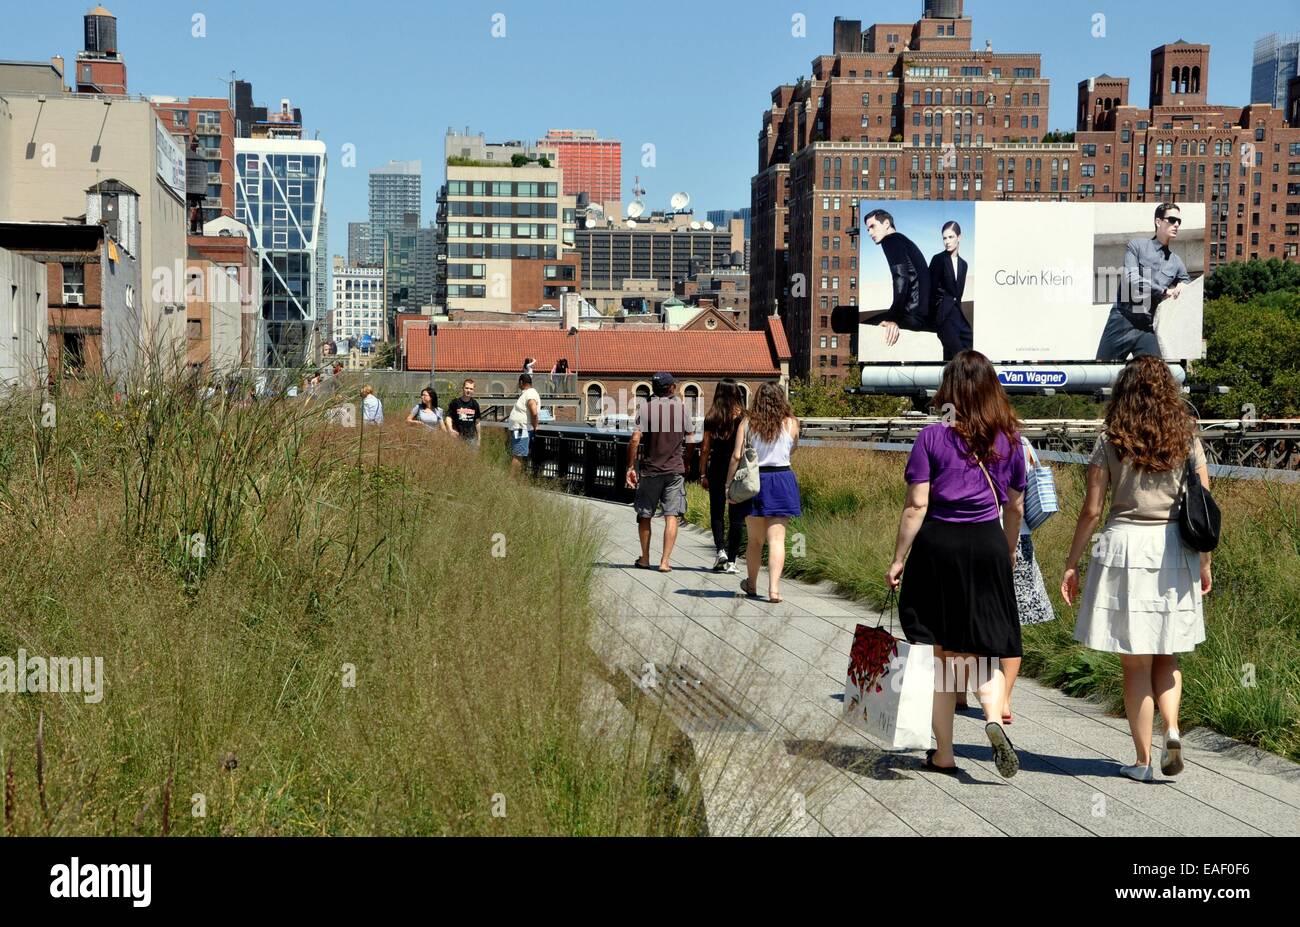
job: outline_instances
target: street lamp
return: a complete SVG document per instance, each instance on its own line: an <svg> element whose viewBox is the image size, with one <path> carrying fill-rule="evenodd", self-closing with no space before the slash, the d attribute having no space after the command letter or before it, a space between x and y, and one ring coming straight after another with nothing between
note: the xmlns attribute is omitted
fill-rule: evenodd
<svg viewBox="0 0 1300 927"><path fill-rule="evenodd" d="M580 421L586 419L587 413L585 406L585 396L579 389L578 373L580 362L580 351L579 330L576 325L568 328L568 335L573 336L575 341L575 359L572 373L574 380L574 390L578 397L582 414Z"/></svg>

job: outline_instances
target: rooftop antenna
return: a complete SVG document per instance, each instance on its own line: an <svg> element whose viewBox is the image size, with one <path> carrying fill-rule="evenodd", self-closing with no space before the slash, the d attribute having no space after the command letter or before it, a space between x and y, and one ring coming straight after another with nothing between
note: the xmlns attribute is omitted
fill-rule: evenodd
<svg viewBox="0 0 1300 927"><path fill-rule="evenodd" d="M641 199L645 196L646 190L641 186L639 175L634 178L634 184L632 190L633 202L629 204L628 211L629 216L638 217L643 214L645 210L645 206Z"/></svg>

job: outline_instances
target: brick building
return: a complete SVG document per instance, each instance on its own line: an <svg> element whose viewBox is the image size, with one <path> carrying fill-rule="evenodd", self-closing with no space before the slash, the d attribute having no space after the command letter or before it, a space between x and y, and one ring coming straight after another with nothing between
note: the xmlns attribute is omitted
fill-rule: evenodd
<svg viewBox="0 0 1300 927"><path fill-rule="evenodd" d="M621 412L634 409L636 397L650 397L650 378L657 370L671 371L681 387L681 394L703 411L712 402L715 385L726 376L737 379L749 397L762 382L788 383L789 348L779 319L768 330L757 332L735 330L727 326L671 331L625 326L580 331L574 336L561 327L456 325L440 325L432 337L427 324L406 326L407 370L430 370L432 348L439 391L458 392L462 376L473 374L481 396L517 395L517 378L523 357L533 356L538 375L550 370L557 360L565 357L575 378L574 392L582 398L583 420L593 421L614 406ZM555 407L556 420L573 420L577 409L571 405Z"/></svg>
<svg viewBox="0 0 1300 927"><path fill-rule="evenodd" d="M1300 104L1288 126L1285 112L1264 104L1227 106L1208 104L1209 46L1178 41L1152 49L1151 89L1145 109L1130 104L1128 78L1103 74L1079 83L1075 139L1063 143L1047 133L1049 89L1038 54L1004 54L970 49L971 25L959 0L929 1L919 22L875 25L863 30L857 20L835 20L833 54L814 58L811 78L775 88L759 137L759 170L751 179L752 241L750 293L755 319L779 310L792 342L792 375L842 376L855 368L848 338L835 338L829 327L830 311L837 304L857 304L858 204L891 199L1173 201L1205 202L1207 209L1207 267L1250 257L1296 259L1300 236Z"/></svg>
<svg viewBox="0 0 1300 927"><path fill-rule="evenodd" d="M915 23L862 25L858 20L835 19L832 53L814 58L810 78L775 88L759 134L758 171L752 179L751 309L757 319L777 310L784 317L793 352L791 375L840 375L851 363L848 340L825 356L827 367L814 367L814 345L830 333L830 311L836 304L857 304L856 208L859 200L1004 198L1013 199L1073 198L1072 172L1077 155L1071 145L1046 142L1050 90L1037 53L999 53L971 48L972 21L963 15L961 1L930 2Z"/></svg>
<svg viewBox="0 0 1300 927"><path fill-rule="evenodd" d="M235 204L234 185L234 139L236 134L235 117L227 98L199 98L179 99L153 96L150 101L166 128L174 135L182 137L186 163L186 193L190 234L200 233L203 224L223 216L233 216Z"/></svg>
<svg viewBox="0 0 1300 927"><path fill-rule="evenodd" d="M1300 121L1287 125L1286 113L1267 104L1227 106L1208 103L1210 46L1179 41L1152 49L1149 98L1145 108L1129 102L1128 79L1104 75L1079 83L1076 143L1079 150L1077 187L1080 197L1111 201L1200 202L1206 203L1207 243L1206 266L1210 269L1229 261L1253 258L1297 259L1300 248Z"/></svg>

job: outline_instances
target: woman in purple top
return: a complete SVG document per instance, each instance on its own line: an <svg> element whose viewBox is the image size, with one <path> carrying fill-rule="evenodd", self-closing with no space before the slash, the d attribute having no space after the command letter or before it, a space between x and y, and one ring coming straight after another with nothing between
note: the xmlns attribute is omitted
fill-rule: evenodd
<svg viewBox="0 0 1300 927"><path fill-rule="evenodd" d="M1021 639L1012 570L1023 510L1026 469L1017 429L1019 423L990 361L981 353L965 349L946 365L935 403L942 410L943 420L920 430L904 471L909 491L898 530L894 560L885 577L891 590L901 586L898 615L908 642L933 645L936 659L936 685L932 721L937 747L927 753L926 768L951 774L956 771L953 749L953 720L957 694L967 692L966 673L974 672L996 767L1004 778L1014 775L1020 763L1002 725L1005 684L998 658L1021 657Z"/></svg>

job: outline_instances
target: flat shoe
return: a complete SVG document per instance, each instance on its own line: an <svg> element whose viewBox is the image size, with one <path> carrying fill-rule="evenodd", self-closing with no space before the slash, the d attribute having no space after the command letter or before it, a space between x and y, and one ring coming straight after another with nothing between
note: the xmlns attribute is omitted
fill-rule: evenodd
<svg viewBox="0 0 1300 927"><path fill-rule="evenodd" d="M1019 761L1013 745L1002 726L995 722L988 722L984 728L992 746L994 762L998 772L1003 778L1010 778L1016 774L1019 769Z"/></svg>
<svg viewBox="0 0 1300 927"><path fill-rule="evenodd" d="M1161 764L1162 773L1167 776L1174 776L1183 771L1184 765L1181 756L1181 744L1179 739L1166 739Z"/></svg>
<svg viewBox="0 0 1300 927"><path fill-rule="evenodd" d="M933 756L938 750L931 749L926 751L926 758L922 766L924 770L951 775L957 775L961 773L961 769L955 766L949 767L939 766L933 763Z"/></svg>
<svg viewBox="0 0 1300 927"><path fill-rule="evenodd" d="M1154 774L1150 765L1141 766L1133 765L1120 767L1120 773L1125 776L1136 781L1149 783L1154 781Z"/></svg>

